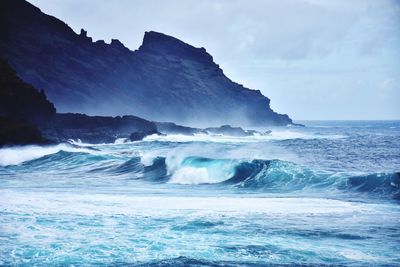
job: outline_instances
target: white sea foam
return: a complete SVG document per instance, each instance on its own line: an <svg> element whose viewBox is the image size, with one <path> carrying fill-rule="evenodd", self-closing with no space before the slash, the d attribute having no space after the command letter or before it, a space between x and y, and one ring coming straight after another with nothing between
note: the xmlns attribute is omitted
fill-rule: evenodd
<svg viewBox="0 0 400 267"><path fill-rule="evenodd" d="M44 156L57 153L61 151L72 152L97 153L95 151L84 148L74 147L67 144L57 144L59 145L45 146L30 145L24 146L20 146L5 148L0 149L0 165L2 166L13 165L17 165L27 161L29 161L40 158Z"/></svg>
<svg viewBox="0 0 400 267"><path fill-rule="evenodd" d="M123 144L128 142L128 138L117 138L114 142L114 144Z"/></svg>
<svg viewBox="0 0 400 267"><path fill-rule="evenodd" d="M248 143L237 145L233 145L229 144L223 145L215 143L204 144L200 143L186 143L167 150L156 151L156 153L152 153L153 156L157 156L166 157L166 162L169 174L172 174L180 165L183 160L188 157L200 157L214 159L231 159L232 161L251 160L255 159L266 160L273 160L277 159L286 161L297 162L301 162L298 156L284 148L278 146L272 143Z"/></svg>
<svg viewBox="0 0 400 267"><path fill-rule="evenodd" d="M317 214L366 212L378 212L378 209L383 207L378 205L327 199L307 198L268 198L236 197L212 197L146 196L117 195L101 194L84 194L53 192L17 192L10 190L1 190L2 200L0 203L0 210L10 212L25 213L28 209L30 213L46 213L89 215L103 215L122 214L126 215L137 214L155 215L164 214L168 214L180 211L194 211L208 213L251 213L290 214Z"/></svg>
<svg viewBox="0 0 400 267"><path fill-rule="evenodd" d="M341 255L346 258L351 260L364 261L375 261L380 259L378 257L366 254L361 251L347 249L340 252L340 256Z"/></svg>
<svg viewBox="0 0 400 267"><path fill-rule="evenodd" d="M79 146L82 147L86 147L99 146L110 145L114 145L114 143L101 143L97 144L87 143L82 142L80 139L69 139L68 142L69 143L73 145Z"/></svg>
<svg viewBox="0 0 400 267"><path fill-rule="evenodd" d="M156 159L156 155L152 154L154 153L148 152L146 153L140 153L140 159L141 163L145 166L150 166L154 164L154 160Z"/></svg>
<svg viewBox="0 0 400 267"><path fill-rule="evenodd" d="M307 140L312 139L337 139L344 138L347 136L341 135L329 135L310 133L306 133L298 131L285 130L279 131L277 130L273 130L270 135L269 135L265 137L270 138L273 140L280 140L299 139L303 139Z"/></svg>
<svg viewBox="0 0 400 267"><path fill-rule="evenodd" d="M170 180L169 181L170 183L185 184L199 184L214 183L214 181L210 177L208 172L206 168L186 167L182 167L174 172Z"/></svg>
<svg viewBox="0 0 400 267"><path fill-rule="evenodd" d="M281 131L275 130L267 135L257 135L240 137L234 136L221 135L217 135L197 134L192 136L179 134L161 136L156 134L145 137L143 141L153 141L176 142L206 142L229 143L250 143L267 141L278 140L303 139L334 139L345 138L345 135L327 135L319 134L305 133L297 131L285 130Z"/></svg>
<svg viewBox="0 0 400 267"><path fill-rule="evenodd" d="M83 142L79 139L69 139L68 142L70 144L82 147L103 146L111 146L116 145L127 144L134 143L128 140L130 139L126 138L117 138L111 143L85 143Z"/></svg>
<svg viewBox="0 0 400 267"><path fill-rule="evenodd" d="M173 172L171 179L170 178L169 183L184 184L210 184L219 183L225 181L229 179L233 176L234 172L233 164L227 163L221 163L216 166L201 166L203 167L195 166L182 166Z"/></svg>
<svg viewBox="0 0 400 267"><path fill-rule="evenodd" d="M168 183L187 184L203 184L218 183L226 180L232 177L234 173L234 168L235 162L224 160L204 161L202 162L194 159L193 156L198 157L207 157L205 154L201 153L201 148L196 145L187 147L174 149L169 152L166 157L166 165L168 173L171 177Z"/></svg>

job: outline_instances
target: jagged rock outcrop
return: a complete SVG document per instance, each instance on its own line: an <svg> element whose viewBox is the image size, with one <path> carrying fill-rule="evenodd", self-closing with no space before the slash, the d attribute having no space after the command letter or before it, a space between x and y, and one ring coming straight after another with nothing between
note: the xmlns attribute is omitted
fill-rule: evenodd
<svg viewBox="0 0 400 267"><path fill-rule="evenodd" d="M184 126L169 122L155 122L157 129L160 134L175 134L192 136L197 134L197 135L201 134L206 135L222 135L229 136L242 137L258 135L267 135L271 133L271 130L263 132L252 130L246 130L240 127L233 127L229 125L224 125L217 127L211 127L203 129Z"/></svg>
<svg viewBox="0 0 400 267"><path fill-rule="evenodd" d="M56 142L62 142L71 139L78 139L86 143L113 143L118 138L129 138L131 134L146 133L142 138L147 135L157 133L157 128L154 123L135 116L119 116L115 117L103 116L90 116L83 114L77 114L68 113L64 114L57 114L51 122L41 126L40 129L45 137Z"/></svg>
<svg viewBox="0 0 400 267"><path fill-rule="evenodd" d="M44 137L39 130L37 126L27 121L11 117L6 117L0 116L0 147L7 145L15 145L38 144L48 144L50 141Z"/></svg>
<svg viewBox="0 0 400 267"><path fill-rule="evenodd" d="M61 112L75 112L96 115L118 115L131 114L157 121L171 121L190 125L194 124L213 125L229 124L234 125L286 125L292 122L288 116L275 113L270 107L270 100L256 90L251 90L233 82L225 76L221 68L215 64L211 55L203 48L196 48L168 35L155 32L146 32L142 44L138 50L132 52L117 40L112 40L111 45L101 41L93 42L84 30L78 35L65 23L51 16L44 14L37 8L23 0L2 0L0 4L0 56L8 60L21 78L36 87L44 90L49 98Z"/></svg>
<svg viewBox="0 0 400 267"><path fill-rule="evenodd" d="M4 145L39 144L44 144L49 142L41 133L37 126L37 124L50 118L56 114L55 106L47 99L43 91L38 91L32 86L24 82L17 76L15 72L5 61L0 59L0 147Z"/></svg>
<svg viewBox="0 0 400 267"><path fill-rule="evenodd" d="M156 122L156 125L159 132L163 134L178 134L185 135L204 134L208 134L203 129L185 126L174 124L176 123L168 122Z"/></svg>
<svg viewBox="0 0 400 267"><path fill-rule="evenodd" d="M31 85L27 84L18 77L13 69L8 65L6 61L0 59L0 116L13 118L16 119L22 119L32 121L40 121L45 120L55 114L56 110L54 106L47 98L43 91L38 91Z"/></svg>
<svg viewBox="0 0 400 267"><path fill-rule="evenodd" d="M235 137L239 137L250 136L257 134L262 134L254 130L245 130L240 127L233 127L229 125L223 125L219 127L212 127L204 129L210 134L217 135L237 136Z"/></svg>

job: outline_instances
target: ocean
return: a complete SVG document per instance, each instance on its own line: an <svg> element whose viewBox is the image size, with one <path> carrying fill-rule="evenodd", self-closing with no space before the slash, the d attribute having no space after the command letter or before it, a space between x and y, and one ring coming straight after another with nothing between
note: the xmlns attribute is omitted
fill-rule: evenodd
<svg viewBox="0 0 400 267"><path fill-rule="evenodd" d="M0 265L41 266L241 266L400 266L400 121L305 121L306 127L271 128L271 135L243 137L199 135L193 136L174 135L146 137L143 141L131 142L121 139L112 144L85 144L75 140L70 143L48 146L25 146L0 149Z"/></svg>

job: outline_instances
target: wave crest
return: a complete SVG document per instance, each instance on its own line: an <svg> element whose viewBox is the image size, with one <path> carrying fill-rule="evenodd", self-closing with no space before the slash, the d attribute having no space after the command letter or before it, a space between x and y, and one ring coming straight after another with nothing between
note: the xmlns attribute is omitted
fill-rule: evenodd
<svg viewBox="0 0 400 267"><path fill-rule="evenodd" d="M171 176L169 183L190 184L223 184L233 186L234 188L254 191L278 193L305 190L347 191L361 193L366 193L385 198L388 197L396 199L400 199L400 173L380 173L356 175L349 174L318 171L290 162L278 160L243 160L213 159L198 157L188 157L181 161L180 164L174 166L169 172Z"/></svg>
<svg viewBox="0 0 400 267"><path fill-rule="evenodd" d="M113 155L86 147L80 147L67 144L59 145L42 147L36 146L30 146L7 148L0 149L0 165L5 166L23 164L24 172L50 169L68 172L72 170L79 172L101 172L130 179L137 179L154 182L193 185L211 184L248 192L259 192L278 193L306 191L325 192L349 192L385 198L391 198L400 200L400 172L363 174L341 173L318 171L292 162L279 160L239 159L218 159L190 156L179 156L175 153L166 157L161 157L139 153L139 156Z"/></svg>
<svg viewBox="0 0 400 267"><path fill-rule="evenodd" d="M46 146L31 145L25 146L19 146L4 148L0 148L0 166L16 165L20 164L24 162L30 161L41 158L45 156L55 154L61 151L76 153L80 152L87 153L94 153L95 150L89 148L85 148L65 143L62 144Z"/></svg>

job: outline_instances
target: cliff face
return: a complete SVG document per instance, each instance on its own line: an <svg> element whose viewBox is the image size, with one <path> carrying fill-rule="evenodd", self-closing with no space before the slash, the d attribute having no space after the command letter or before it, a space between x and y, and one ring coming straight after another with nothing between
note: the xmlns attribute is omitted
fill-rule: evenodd
<svg viewBox="0 0 400 267"><path fill-rule="evenodd" d="M24 82L17 76L15 72L5 61L0 59L0 116L37 122L45 120L53 116L56 112L54 105L49 101L43 91L38 91L32 86Z"/></svg>
<svg viewBox="0 0 400 267"><path fill-rule="evenodd" d="M78 35L62 21L44 14L37 8L22 0L2 0L0 4L0 56L7 59L17 72L19 76L36 87L43 89L60 112L79 112L98 115L113 115L134 114L148 119L160 121L171 121L187 124L200 124L283 125L291 123L289 116L275 113L269 106L270 100L258 91L249 89L233 82L225 76L222 70L204 48L196 48L170 36L155 32L146 32L141 47L135 51L131 51L117 40L112 40L111 45L101 41L93 42L84 30Z"/></svg>
<svg viewBox="0 0 400 267"><path fill-rule="evenodd" d="M39 92L32 86L23 82L16 74L14 70L3 60L0 59L0 147L5 145L40 144L47 143L48 140L42 136L36 124L52 118L57 113L53 104L47 100L46 96L43 91Z"/></svg>

